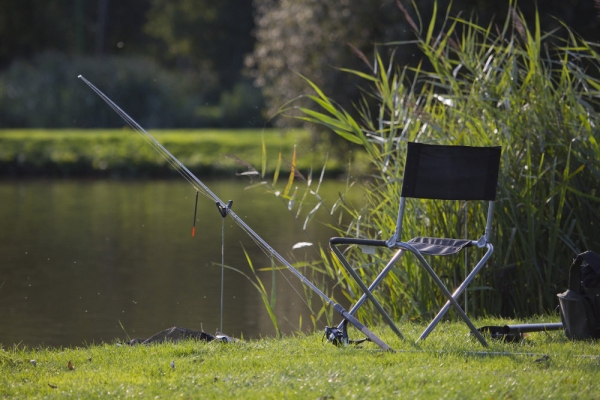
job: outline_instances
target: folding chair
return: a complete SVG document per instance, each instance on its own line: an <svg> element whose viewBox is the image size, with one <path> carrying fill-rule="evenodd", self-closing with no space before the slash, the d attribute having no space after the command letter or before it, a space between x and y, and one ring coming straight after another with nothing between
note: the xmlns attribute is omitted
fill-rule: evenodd
<svg viewBox="0 0 600 400"><path fill-rule="evenodd" d="M373 296L373 292L405 252L412 253L434 282L448 300L418 339L422 340L427 337L451 307L468 326L473 335L480 341L483 346L487 346L486 341L457 302L458 298L489 259L494 249L490 241L492 220L499 168L501 147L482 147L431 145L409 142L408 146L399 207L395 232L389 240L381 240L335 237L330 239L330 248L348 273L353 278L364 293L348 313L354 314L368 298L397 336L403 338L402 334L377 299ZM423 237L417 237L402 242L402 224L404 217L406 202L409 198L416 199L445 200L480 200L489 201L485 231L478 240ZM448 290L424 256L443 256L455 254L468 247L487 248L484 255L453 293ZM368 287L348 262L339 248L339 245L382 247L396 250L390 260ZM345 326L345 320L340 326Z"/></svg>

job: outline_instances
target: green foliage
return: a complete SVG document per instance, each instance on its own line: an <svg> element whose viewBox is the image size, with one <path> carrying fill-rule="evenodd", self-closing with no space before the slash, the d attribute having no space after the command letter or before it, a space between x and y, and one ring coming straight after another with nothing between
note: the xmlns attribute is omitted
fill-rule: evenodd
<svg viewBox="0 0 600 400"><path fill-rule="evenodd" d="M191 119L196 101L186 87L183 79L162 69L155 63L147 59L139 58L105 58L100 60L87 57L67 57L58 53L43 53L30 62L14 62L8 70L0 76L0 128L36 127L54 128L59 127L119 127L124 124L111 109L102 104L102 100L76 77L81 74L92 80L122 108L136 117L139 123L148 128L193 126L199 122Z"/></svg>
<svg viewBox="0 0 600 400"><path fill-rule="evenodd" d="M114 344L96 344L78 348L25 348L18 346L0 351L0 396L4 398L43 398L59 396L82 398L128 397L163 398L183 397L264 399L279 398L471 398L475 397L534 399L542 397L571 398L596 398L597 392L598 346L585 342L569 342L562 332L531 333L522 344L492 342L490 350L482 351L477 342L466 338L464 323L442 323L429 340L418 347L398 340L388 329L375 331L397 351L382 353L370 342L358 347L338 348L322 341L322 334L230 343L186 341L156 345L120 346ZM424 326L403 323L400 328L410 337L415 336ZM479 320L480 324L501 325L507 321ZM67 369L70 360L75 369Z"/></svg>
<svg viewBox="0 0 600 400"><path fill-rule="evenodd" d="M431 28L438 29L444 22L444 15L431 16L436 4L435 0L387 0L376 3L357 0L336 1L332 0L255 0L256 16L256 44L252 53L247 59L256 83L261 88L265 97L268 116L274 116L289 101L311 92L297 74L309 77L317 85L336 103L347 109L360 100L361 93L359 88L363 82L351 75L340 73L339 66L365 72L373 66L371 55L378 52L394 58L396 64L416 67L422 60L421 53L415 45L408 42L414 39L412 31L420 20L431 22ZM561 19L567 26L576 27L580 33L591 40L596 40L598 20L594 2L569 2L546 2L539 8L541 27L547 31L561 27ZM496 23L502 27L510 2L483 2L479 0L440 0L440 6L447 7L450 15L474 16L481 24L488 24L496 17ZM533 0L520 0L518 5L522 8L525 21L535 21L537 10L537 2ZM401 51L394 52L382 44L393 41L406 41ZM282 125L298 123L292 118L278 118L275 123ZM312 108L311 102L297 99L297 104ZM411 4L415 4L422 16L411 10ZM326 137L322 134L315 139L323 141Z"/></svg>
<svg viewBox="0 0 600 400"><path fill-rule="evenodd" d="M262 96L259 90L246 81L242 81L235 84L231 90L221 92L219 102L213 119L215 126L227 128L259 127L264 124L262 116L262 111L264 104Z"/></svg>
<svg viewBox="0 0 600 400"><path fill-rule="evenodd" d="M394 229L407 141L484 146L501 145L503 150L494 228L495 253L488 267L470 287L467 307L470 313L525 316L544 313L557 307L556 294L566 288L568 268L574 255L586 249L600 249L598 205L600 201L595 189L600 184L599 107L600 82L596 73L600 68L600 57L595 46L579 38L566 28L566 40L552 33L543 35L538 20L529 28L516 10L512 9L504 27L482 26L471 20L447 17L440 28L434 14L429 25L417 33L419 47L425 62L416 68L401 68L391 62L388 66L378 54L371 74L349 69L345 71L362 78L371 88L352 114L338 107L312 82L317 95L309 96L319 111L303 110L303 119L328 127L345 139L361 145L367 152L375 172L368 190L368 207L351 211L355 220L346 228L339 227L340 233L388 240ZM379 293L394 319L430 317L428 311L444 302L425 273L406 256ZM441 237L465 237L465 225L471 238L483 233L485 210L474 204L449 204L438 208L427 202L413 203L407 214L416 217L404 224L405 240L418 234ZM391 255L378 253L374 259L354 248L347 253L352 263L367 281L371 281L377 272L366 267L373 263L382 263ZM441 263L438 273L450 287L456 287L464 273L462 256ZM346 297L353 298L358 289L341 281ZM372 321L376 313L368 306L360 314L366 321ZM375 112L369 105L370 99L379 104Z"/></svg>
<svg viewBox="0 0 600 400"><path fill-rule="evenodd" d="M231 90L235 84L239 82L245 54L251 52L255 41L251 33L254 26L252 1L244 1L222 0L218 2L191 0L150 0L151 6L147 14L148 20L144 28L145 32L161 42L160 50L165 49L155 55L160 59L181 65L187 65L187 69L195 70L199 74L213 74L216 78L216 91Z"/></svg>
<svg viewBox="0 0 600 400"><path fill-rule="evenodd" d="M8 70L0 74L0 128L72 128L76 127L93 128L121 127L123 122L100 98L76 77L81 74L92 81L119 106L146 128L217 127L263 127L264 122L261 116L262 98L259 91L241 79L229 92L223 89L220 97L210 105L206 100L217 85L216 78L210 74L176 73L169 71L150 59L137 57L108 57L100 58L68 56L59 53L47 52L35 57L31 62L14 61Z"/></svg>
<svg viewBox="0 0 600 400"><path fill-rule="evenodd" d="M371 52L372 43L382 39L382 34L377 29L377 23L382 21L379 17L385 13L372 3L358 0L343 1L287 0L274 2L269 0L260 0L255 2L257 6L256 29L257 42L252 55L248 57L248 64L252 66L256 85L261 87L267 103L267 113L270 117L276 115L282 105L290 100L307 93L305 83L296 75L299 73L310 77L326 91L334 93L335 99L346 106L360 94L355 86L356 80L349 79L334 68L343 65L359 68L363 62L355 56L348 44L363 52ZM279 119L277 123L284 124L294 123L292 119ZM395 6L385 5L385 11L398 12Z"/></svg>

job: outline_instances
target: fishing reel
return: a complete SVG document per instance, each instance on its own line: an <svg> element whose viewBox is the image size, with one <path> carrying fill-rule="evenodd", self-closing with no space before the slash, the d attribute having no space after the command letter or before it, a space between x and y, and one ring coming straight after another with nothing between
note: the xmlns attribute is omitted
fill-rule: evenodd
<svg viewBox="0 0 600 400"><path fill-rule="evenodd" d="M340 324L340 328L336 327L332 327L326 326L324 332L324 340L326 337L327 342L331 343L336 346L345 346L349 344L359 344L370 339L366 338L357 340L349 340L347 332L347 320L344 320L342 324Z"/></svg>
<svg viewBox="0 0 600 400"><path fill-rule="evenodd" d="M346 324L343 324L343 330L336 327L332 327L326 326L324 332L324 336L327 340L327 342L331 343L336 346L348 345L349 340L347 334L346 328Z"/></svg>

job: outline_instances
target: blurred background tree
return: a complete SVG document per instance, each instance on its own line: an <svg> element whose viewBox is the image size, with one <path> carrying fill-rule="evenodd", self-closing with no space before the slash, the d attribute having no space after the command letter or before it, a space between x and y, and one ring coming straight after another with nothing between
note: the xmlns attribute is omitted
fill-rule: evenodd
<svg viewBox="0 0 600 400"><path fill-rule="evenodd" d="M87 115L96 103L92 95L78 88L77 74L82 73L101 87L112 89L110 94L123 101L122 106L141 120L150 113L147 127L242 127L298 124L296 120L275 115L289 101L307 92L307 86L298 74L306 75L340 104L346 106L359 100L360 89L352 76L341 71L340 67L368 71L371 67L375 47L391 56L394 47L384 43L412 40L415 36L406 14L419 25L419 16L426 26L431 18L434 0L415 0L418 15L409 0L248 0L244 1L222 0L218 2L202 0L132 0L125 2L110 0L49 0L42 2L31 0L0 0L0 127L48 127L113 126L118 123L108 115L92 119ZM541 0L537 3L544 32L561 28L561 20L589 41L597 41L599 37L597 0ZM438 0L438 8L444 10L452 3L451 15L476 16L482 25L494 19L500 25L507 14L509 2L493 2L478 0ZM415 65L420 59L419 53L404 45L394 56L398 65ZM530 23L536 11L536 0L520 0L517 5Z"/></svg>
<svg viewBox="0 0 600 400"><path fill-rule="evenodd" d="M223 90L229 90L239 81L245 55L253 51L254 39L251 34L254 27L252 2L248 1L221 0L217 2L204 0L152 0L144 30L149 36L158 39L159 43L153 50L154 55L169 66L187 69L194 69L199 73L208 73L215 76L217 86Z"/></svg>
<svg viewBox="0 0 600 400"><path fill-rule="evenodd" d="M255 83L261 88L266 101L268 115L273 115L289 100L310 91L306 84L297 74L307 76L328 95L345 107L357 100L356 78L339 71L339 67L363 70L369 66L362 62L350 45L361 52L368 58L372 58L374 48L390 42L414 40L414 27L409 24L404 9L413 21L419 21L419 16L425 25L429 24L435 0L419 0L415 2L418 14L409 0L387 0L371 2L356 0L255 0L256 10L256 43L254 51L248 58L248 63L254 70ZM560 19L584 36L594 40L598 39L598 19L594 1L540 1L539 8L542 18L542 31L561 28ZM483 26L494 20L501 26L507 16L509 2L492 2L477 0L438 0L438 8L445 11L451 3L451 15L467 17L474 14ZM395 54L396 63L400 65L415 65L422 59L416 52L408 51L409 47L403 46L403 52ZM520 0L518 6L529 21L533 21L536 10L536 1ZM279 119L278 123L284 125L298 123L289 119ZM394 48L389 46L389 54Z"/></svg>

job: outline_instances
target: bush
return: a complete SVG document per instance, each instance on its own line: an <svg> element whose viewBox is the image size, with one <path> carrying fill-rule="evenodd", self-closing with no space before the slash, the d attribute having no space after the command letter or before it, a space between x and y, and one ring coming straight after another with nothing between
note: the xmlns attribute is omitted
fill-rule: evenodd
<svg viewBox="0 0 600 400"><path fill-rule="evenodd" d="M368 107L359 105L352 114L338 107L314 84L316 94L310 97L321 110L316 112L303 108L303 119L328 127L341 136L365 149L376 172L368 187L368 207L350 211L355 218L348 227L338 227L340 234L389 239L394 229L407 141L464 145L501 145L503 150L493 238L495 252L488 268L471 284L468 294L469 313L524 317L553 311L557 305L556 294L566 289L570 262L576 254L587 249L600 249L598 198L595 188L600 186L599 106L600 80L587 71L600 71L600 55L593 44L583 41L565 27L566 41L555 34L542 35L538 22L531 31L519 13L513 9L504 27L482 26L473 21L448 17L439 33L431 25L425 33L417 32L419 46L427 68L403 69L393 65L387 66L379 56L371 74L348 70L369 83L372 89L368 95L379 103L379 111L373 116ZM446 301L433 286L427 274L406 256L379 294L395 319L430 317L428 312ZM483 218L475 219L478 209L462 204L449 204L443 208L434 208L429 204L421 203L406 211L417 218L404 224L405 240L433 221L444 222L440 230L427 233L444 237L464 237L464 217L468 216L470 237L477 237L484 228ZM464 274L462 256L443 260L437 272L452 289ZM372 281L376 272L364 267L374 261L357 249L351 249L348 256L366 281ZM361 308L361 318L371 322L377 313L370 306ZM358 288L338 280L347 298L359 292ZM324 257L323 263L333 269L333 261Z"/></svg>
<svg viewBox="0 0 600 400"><path fill-rule="evenodd" d="M185 88L185 80L165 71L149 60L141 58L111 58L97 59L89 57L70 57L57 53L48 52L35 57L32 62L17 61L0 77L0 127L120 127L124 122L111 110L102 103L101 99L76 77L81 74L90 80L143 125L148 128L179 126L191 123L189 117L191 104L185 104L189 96Z"/></svg>
<svg viewBox="0 0 600 400"><path fill-rule="evenodd" d="M266 125L265 121L262 119L261 114L264 103L259 89L253 87L250 83L242 81L237 83L231 90L221 93L219 104L218 106L203 106L198 108L196 115L201 116L205 119L213 121L214 126L231 128L250 127L262 128Z"/></svg>
<svg viewBox="0 0 600 400"><path fill-rule="evenodd" d="M222 104L216 105L216 113L202 112L205 106L204 92L214 87L213 77L199 77L192 74L175 73L164 69L150 59L138 57L109 57L99 58L70 56L53 52L46 52L35 57L31 62L15 61L0 77L0 128L114 128L123 126L124 122L92 91L78 78L81 73L145 128L216 127L235 127L262 126L261 109L262 103L258 90L252 91L248 84L240 83L231 94L223 95Z"/></svg>

